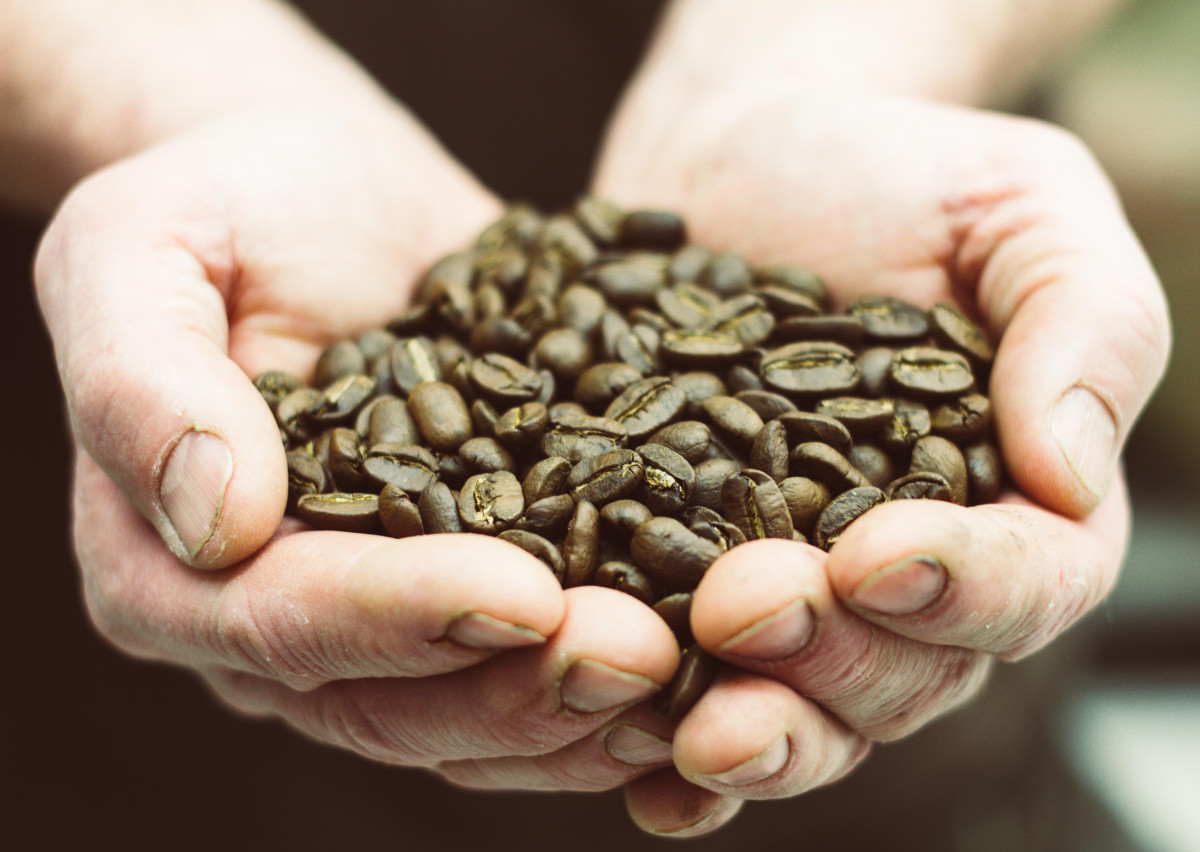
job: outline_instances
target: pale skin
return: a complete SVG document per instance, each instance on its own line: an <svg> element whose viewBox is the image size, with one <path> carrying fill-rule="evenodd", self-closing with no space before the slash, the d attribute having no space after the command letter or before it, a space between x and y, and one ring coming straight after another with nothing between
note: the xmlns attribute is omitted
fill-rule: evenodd
<svg viewBox="0 0 1200 852"><path fill-rule="evenodd" d="M421 268L468 241L501 205L350 62L274 3L203 3L205 25L181 27L191 5L124 1L121 10L146 22L134 41L158 45L180 61L142 69L123 29L84 2L0 3L0 43L29 49L0 52L0 162L26 164L1 175L7 198L46 209L80 178L45 236L35 274L78 441L74 531L89 609L100 631L123 651L196 669L226 703L248 713L279 717L309 736L389 763L430 767L454 782L477 787L597 790L624 785L634 821L652 832L692 837L724 825L745 799L792 796L845 775L876 742L905 736L975 694L994 659L1016 659L1042 647L1097 603L1114 583L1125 542L1128 510L1117 464L1121 444L1163 369L1169 344L1162 294L1102 175L1080 145L1056 129L929 100L981 101L1008 50L1025 58L1019 77L1109 4L912 3L906 31L872 13L906 4L791 3L760 19L720 2L676 4L612 126L596 176L596 191L619 202L679 209L697 241L742 252L753 260L801 262L826 276L840 305L860 292L891 292L924 304L951 298L1004 338L992 380L999 438L1015 485L996 506L890 505L857 522L829 554L791 543L755 543L718 560L698 591L692 621L698 640L735 665L676 729L650 713L643 699L669 679L679 659L670 632L637 601L603 588L561 591L539 563L507 544L484 538L393 540L307 531L281 518L285 487L276 426L247 378L270 366L306 374L326 342L371 326L403 305ZM41 50L91 59L81 71L37 61ZM215 49L233 30L262 50ZM77 28L38 27L40 15L68 15ZM923 26L940 4L957 10ZM1029 11L1055 4L1057 17Z"/></svg>

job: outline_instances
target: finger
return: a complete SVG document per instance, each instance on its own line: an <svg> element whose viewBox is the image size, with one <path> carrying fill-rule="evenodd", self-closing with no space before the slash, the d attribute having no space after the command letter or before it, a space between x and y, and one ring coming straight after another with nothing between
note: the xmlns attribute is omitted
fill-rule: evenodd
<svg viewBox="0 0 1200 852"><path fill-rule="evenodd" d="M628 710L586 736L551 753L470 760L446 761L435 767L443 777L457 785L477 789L565 790L591 792L613 789L651 772L671 765L674 725L653 712L645 702Z"/></svg>
<svg viewBox="0 0 1200 852"><path fill-rule="evenodd" d="M735 548L714 563L695 592L691 613L693 631L698 643L737 666L777 680L820 705L853 730L874 741L894 740L909 734L971 698L984 683L992 658L986 654L953 646L931 645L884 631L843 607L831 588L825 569L825 554L810 546L777 540L763 540Z"/></svg>
<svg viewBox="0 0 1200 852"><path fill-rule="evenodd" d="M90 614L102 633L125 651L191 666L222 666L289 683L295 689L311 689L333 679L431 675L475 664L499 650L541 643L559 627L565 611L562 590L543 564L506 542L481 536L427 536L401 540L359 534L304 531L293 521L266 547L232 571L216 575L193 571L168 554L154 531L95 464L83 454L78 461L75 511L76 541Z"/></svg>
<svg viewBox="0 0 1200 852"><path fill-rule="evenodd" d="M1002 503L966 508L939 501L895 501L873 509L853 523L830 551L827 569L834 591L858 614L898 634L923 642L974 649L1014 660L1041 648L1092 608L1111 590L1121 564L1128 526L1124 487L1119 481L1095 512L1081 521L1072 521L1011 494Z"/></svg>
<svg viewBox="0 0 1200 852"><path fill-rule="evenodd" d="M310 692L299 692L273 680L231 672L224 674L226 689L239 691L237 704L275 714L306 735L385 763L430 766L444 761L549 753L589 735L625 709L657 692L670 678L678 662L678 649L670 630L649 608L624 593L596 587L581 587L567 592L567 613L561 628L545 646L515 650L465 670L429 678L334 681Z"/></svg>
<svg viewBox="0 0 1200 852"><path fill-rule="evenodd" d="M632 820L642 830L658 836L677 838L691 838L711 833L729 823L740 811L744 802L697 786L687 781L674 769L664 769L627 784L625 794L626 806Z"/></svg>
<svg viewBox="0 0 1200 852"><path fill-rule="evenodd" d="M675 737L674 755L678 771L692 783L723 794L748 799L792 797L841 778L863 759L869 749L869 740L854 733L815 704L779 682L751 673L730 669L720 676L680 724Z"/></svg>
<svg viewBox="0 0 1200 852"><path fill-rule="evenodd" d="M977 283L979 304L988 323L1004 331L990 379L998 436L1011 474L1023 491L1047 507L1077 517L1092 511L1106 494L1128 432L1163 374L1170 346L1170 328L1162 290L1105 177L1082 145L1062 132L1046 127L1030 127L1029 154L1018 168L1027 175L1024 186L1011 185L965 195L963 203L947 205L960 247L955 271L960 280Z"/></svg>

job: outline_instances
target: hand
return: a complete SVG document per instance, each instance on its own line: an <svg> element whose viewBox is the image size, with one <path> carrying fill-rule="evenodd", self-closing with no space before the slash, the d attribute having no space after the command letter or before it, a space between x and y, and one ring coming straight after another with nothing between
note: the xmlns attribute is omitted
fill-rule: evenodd
<svg viewBox="0 0 1200 852"><path fill-rule="evenodd" d="M542 564L506 542L473 536L408 539L309 531L283 516L287 479L277 424L248 377L271 367L308 375L320 350L334 338L380 324L403 306L420 271L440 255L465 245L500 207L404 115L352 122L310 109L262 107L217 120L94 175L70 195L45 237L35 270L41 304L53 339L77 445L74 533L88 609L100 632L123 651L197 670L227 703L246 712L279 717L308 736L390 763L431 766L449 777L490 786L614 787L648 769L615 761L603 747L618 718L639 720L644 707L617 716L670 678L678 659L672 635L639 603L612 590L588 589L565 594ZM658 766L671 762L659 743Z"/></svg>
<svg viewBox="0 0 1200 852"><path fill-rule="evenodd" d="M889 293L925 306L946 299L977 315L994 336L1002 336L991 385L998 440L1013 484L996 504L969 508L933 501L887 503L853 524L827 555L810 546L769 540L739 548L716 562L696 592L691 621L698 641L734 665L682 722L673 741L678 777L650 777L631 786L628 803L636 821L651 830L706 831L726 820L735 807L718 797L768 798L794 795L843 775L876 743L904 736L967 700L979 689L993 660L1016 660L1044 646L1102 600L1116 579L1128 534L1128 504L1117 459L1130 428L1162 373L1170 344L1165 305L1157 282L1107 182L1082 145L1062 131L1024 119L865 94L825 95L784 82L777 87L738 88L699 102L663 98L648 84L636 90L617 118L598 172L595 191L622 204L679 210L697 243L742 252L755 262L796 262L824 276L839 306L864 293ZM706 816L683 816L682 803L703 795L708 794Z"/></svg>

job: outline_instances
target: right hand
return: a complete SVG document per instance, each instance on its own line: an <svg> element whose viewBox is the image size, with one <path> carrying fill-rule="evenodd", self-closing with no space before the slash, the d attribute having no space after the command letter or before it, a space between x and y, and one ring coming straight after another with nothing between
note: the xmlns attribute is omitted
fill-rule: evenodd
<svg viewBox="0 0 1200 852"><path fill-rule="evenodd" d="M541 563L509 544L479 536L406 539L307 530L285 518L286 475L276 422L248 377L271 367L306 376L322 348L334 339L380 323L403 307L420 271L443 253L459 248L500 210L496 202L403 114L354 125L308 109L262 107L216 120L93 175L69 195L42 242L36 269L39 299L54 345L76 443L74 535L88 611L102 635L126 652L198 671L227 703L248 713L276 716L312 737L388 763L434 767L453 780L478 786L608 789L670 762L668 727L637 703L669 680L678 658L673 637L654 613L620 592L598 589L562 590ZM649 765L619 762L604 744L650 744L637 752ZM608 739L619 719L645 731Z"/></svg>

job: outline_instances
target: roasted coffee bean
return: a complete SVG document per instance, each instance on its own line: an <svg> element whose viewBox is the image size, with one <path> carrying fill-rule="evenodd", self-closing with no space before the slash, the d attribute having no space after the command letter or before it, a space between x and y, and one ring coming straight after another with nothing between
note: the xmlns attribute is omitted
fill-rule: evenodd
<svg viewBox="0 0 1200 852"><path fill-rule="evenodd" d="M610 501L631 497L642 481L644 466L642 459L636 452L626 449L615 449L582 460L572 468L566 482L567 492L578 501L588 501L599 507Z"/></svg>
<svg viewBox="0 0 1200 852"><path fill-rule="evenodd" d="M537 247L542 255L557 256L563 262L564 272L576 272L595 262L598 256L597 247L575 220L565 215L557 215L549 218L537 238Z"/></svg>
<svg viewBox="0 0 1200 852"><path fill-rule="evenodd" d="M699 331L678 329L665 332L662 336L660 352L664 361L671 366L686 369L718 369L729 366L741 356L744 350L743 344L732 334L716 331Z"/></svg>
<svg viewBox="0 0 1200 852"><path fill-rule="evenodd" d="M786 502L775 480L768 474L758 470L747 469L730 476L725 482L722 489L722 501L726 517L741 530L748 540L771 538L792 539L793 524Z"/></svg>
<svg viewBox="0 0 1200 852"><path fill-rule="evenodd" d="M710 565L723 552L717 545L700 537L674 518L656 517L641 524L635 531L630 543L630 552L636 564L644 570L651 580L666 590L691 590L697 586Z"/></svg>
<svg viewBox="0 0 1200 852"><path fill-rule="evenodd" d="M970 500L973 505L992 502L998 497L1003 481L1003 467L999 451L990 441L980 441L965 448L963 453L967 470Z"/></svg>
<svg viewBox="0 0 1200 852"><path fill-rule="evenodd" d="M713 396L726 394L726 387L721 378L711 372L703 371L693 371L679 374L671 381L684 393L689 414L701 411L700 407L703 401Z"/></svg>
<svg viewBox="0 0 1200 852"><path fill-rule="evenodd" d="M658 290L665 288L668 282L667 268L670 260L665 254L635 253L618 260L603 263L589 271L587 278L606 298L611 304L622 307L653 304Z"/></svg>
<svg viewBox="0 0 1200 852"><path fill-rule="evenodd" d="M815 480L800 476L787 478L778 484L792 519L795 529L806 532L811 531L816 521L831 500L830 488Z"/></svg>
<svg viewBox="0 0 1200 852"><path fill-rule="evenodd" d="M523 496L527 504L532 504L545 498L566 492L566 483L573 466L570 462L563 458L551 456L540 460L530 468L522 483Z"/></svg>
<svg viewBox="0 0 1200 852"><path fill-rule="evenodd" d="M816 442L807 442L796 445L792 453L792 472L797 475L808 477L824 484L834 493L869 485L868 481L849 461L845 456L827 444Z"/></svg>
<svg viewBox="0 0 1200 852"><path fill-rule="evenodd" d="M859 346L865 337L867 331L860 318L841 315L822 315L820 316L796 316L780 320L776 325L773 335L776 342L832 342L846 346Z"/></svg>
<svg viewBox="0 0 1200 852"><path fill-rule="evenodd" d="M748 366L739 363L730 368L724 375L724 381L730 395L735 395L747 391L763 391L763 383L758 374Z"/></svg>
<svg viewBox="0 0 1200 852"><path fill-rule="evenodd" d="M698 524L709 523L715 523L723 521L723 516L717 511L706 506L690 505L680 514L680 519L684 524L690 528Z"/></svg>
<svg viewBox="0 0 1200 852"><path fill-rule="evenodd" d="M809 295L778 285L755 286L751 291L754 296L760 299L777 320L803 316L818 316L821 312L819 303Z"/></svg>
<svg viewBox="0 0 1200 852"><path fill-rule="evenodd" d="M909 473L931 472L944 476L951 487L953 502L966 506L967 496L967 476L966 463L962 452L955 444L944 438L935 435L922 438L913 446Z"/></svg>
<svg viewBox="0 0 1200 852"><path fill-rule="evenodd" d="M513 244L477 253L475 291L477 296L486 291L500 295L501 299L511 298L518 292L529 272L530 260L525 251Z"/></svg>
<svg viewBox="0 0 1200 852"><path fill-rule="evenodd" d="M797 410L794 403L782 395L771 391L749 389L736 392L733 396L753 409L765 423L785 413Z"/></svg>
<svg viewBox="0 0 1200 852"><path fill-rule="evenodd" d="M504 293L498 285L493 282L489 282L476 287L475 294L475 314L478 321L492 320L502 318L508 313L508 306Z"/></svg>
<svg viewBox="0 0 1200 852"><path fill-rule="evenodd" d="M599 246L610 246L616 243L620 235L624 214L620 208L605 200L590 195L579 198L572 211L577 221L592 240Z"/></svg>
<svg viewBox="0 0 1200 852"><path fill-rule="evenodd" d="M627 446L628 434L622 422L604 417L575 414L564 414L549 421L549 426L541 439L541 451L548 456L560 456L574 463L610 450Z"/></svg>
<svg viewBox="0 0 1200 852"><path fill-rule="evenodd" d="M601 317L608 306L603 296L593 288L582 284L572 284L564 289L558 299L558 314L565 327L573 329L586 336L590 336L598 327Z"/></svg>
<svg viewBox="0 0 1200 852"><path fill-rule="evenodd" d="M420 434L404 400L392 395L386 395L373 400L360 414L359 423L362 423L362 414L366 415L365 429L359 427L355 430L365 437L367 446L383 443L411 444L420 441Z"/></svg>
<svg viewBox="0 0 1200 852"><path fill-rule="evenodd" d="M535 338L549 330L558 323L558 318L555 303L558 294L556 290L553 294L536 294L528 293L512 309L509 314L510 318L529 333L531 339Z"/></svg>
<svg viewBox="0 0 1200 852"><path fill-rule="evenodd" d="M310 442L304 445L304 448L310 452L326 469L331 475L330 458L329 448L333 432L333 430L326 430L317 436ZM331 483L330 490L336 490Z"/></svg>
<svg viewBox="0 0 1200 852"><path fill-rule="evenodd" d="M690 625L690 612L693 596L691 592L679 592L664 597L654 603L653 609L659 615L672 631L681 647L686 647L694 643L694 639Z"/></svg>
<svg viewBox="0 0 1200 852"><path fill-rule="evenodd" d="M653 604L656 596L654 588L648 577L633 564L620 561L608 561L599 566L591 582L595 585L613 589L627 593L649 606Z"/></svg>
<svg viewBox="0 0 1200 852"><path fill-rule="evenodd" d="M512 206L497 220L484 229L476 240L476 247L483 250L493 250L509 246L529 248L533 246L544 226L544 218L532 208L523 204L517 204Z"/></svg>
<svg viewBox="0 0 1200 852"><path fill-rule="evenodd" d="M752 294L744 294L724 301L710 312L704 329L713 333L730 335L747 347L757 346L769 338L775 326L775 317L766 307L760 298Z"/></svg>
<svg viewBox="0 0 1200 852"><path fill-rule="evenodd" d="M819 342L801 342L787 345L771 351L764 356L761 367L761 373L765 382L776 390L807 395L842 395L850 393L857 387L860 375L851 350L837 343Z"/></svg>
<svg viewBox="0 0 1200 852"><path fill-rule="evenodd" d="M653 700L652 707L658 715L671 720L682 718L700 699L716 677L720 662L697 645L691 645L683 651L679 667L671 681Z"/></svg>
<svg viewBox="0 0 1200 852"><path fill-rule="evenodd" d="M384 487L378 498L378 513L384 531L393 538L402 538L424 534L426 530L418 507L404 490L391 484Z"/></svg>
<svg viewBox="0 0 1200 852"><path fill-rule="evenodd" d="M670 263L669 272L672 280L677 283L692 283L699 282L713 255L712 251L702 246L694 245L690 245L680 248L674 255Z"/></svg>
<svg viewBox="0 0 1200 852"><path fill-rule="evenodd" d="M890 371L893 386L919 399L941 400L966 394L974 389L974 377L966 357L955 353L930 347L911 347L898 351L894 356Z"/></svg>
<svg viewBox="0 0 1200 852"><path fill-rule="evenodd" d="M695 483L695 473L693 467L683 456L666 446L651 443L640 446L636 449L644 464L644 472L639 495L648 508L656 515L674 515L687 504Z"/></svg>
<svg viewBox="0 0 1200 852"><path fill-rule="evenodd" d="M820 401L814 409L816 414L834 418L843 424L854 438L872 437L892 421L894 414L894 403L887 399L868 399L860 397L834 397Z"/></svg>
<svg viewBox="0 0 1200 852"><path fill-rule="evenodd" d="M640 441L677 417L684 406L686 399L684 392L675 386L669 378L661 376L638 381L621 393L606 409L605 416L621 422L628 432L630 441Z"/></svg>
<svg viewBox="0 0 1200 852"><path fill-rule="evenodd" d="M439 454L438 459L438 478L453 489L461 488L467 479L477 472L467 460L457 453Z"/></svg>
<svg viewBox="0 0 1200 852"><path fill-rule="evenodd" d="M780 420L773 420L763 425L752 443L749 460L752 467L769 474L777 483L788 477L790 466L790 455L786 428Z"/></svg>
<svg viewBox="0 0 1200 852"><path fill-rule="evenodd" d="M557 384L552 373L545 369L538 371L538 376L541 382L541 390L534 401L539 402L548 408L557 395Z"/></svg>
<svg viewBox="0 0 1200 852"><path fill-rule="evenodd" d="M505 410L512 406L536 400L542 389L543 379L537 372L507 356L499 354L487 354L474 360L470 367L470 378L477 391L495 405Z"/></svg>
<svg viewBox="0 0 1200 852"><path fill-rule="evenodd" d="M332 493L304 495L298 500L296 514L303 521L319 529L349 532L376 533L381 527L378 509L378 497L372 493L354 493L336 492Z"/></svg>
<svg viewBox="0 0 1200 852"><path fill-rule="evenodd" d="M330 430L329 457L329 466L339 491L353 492L366 491L372 486L371 480L364 468L364 453L358 433L349 428L340 427Z"/></svg>
<svg viewBox="0 0 1200 852"><path fill-rule="evenodd" d="M714 255L701 276L700 282L722 298L729 298L746 292L753 283L753 276L750 268L743 258L734 254L722 253Z"/></svg>
<svg viewBox="0 0 1200 852"><path fill-rule="evenodd" d="M289 510L294 512L299 498L305 495L326 492L330 487L329 477L323 465L312 456L301 450L292 450L287 453L288 503Z"/></svg>
<svg viewBox="0 0 1200 852"><path fill-rule="evenodd" d="M895 351L891 347L877 346L863 350L856 357L856 362L861 374L860 393L869 397L885 397L890 391L890 370Z"/></svg>
<svg viewBox="0 0 1200 852"><path fill-rule="evenodd" d="M494 431L496 439L514 452L520 453L540 445L551 421L547 407L540 402L530 402L509 409L497 418Z"/></svg>
<svg viewBox="0 0 1200 852"><path fill-rule="evenodd" d="M636 210L628 213L622 222L618 243L626 248L647 249L671 252L679 248L686 241L686 230L683 220L677 215L668 211Z"/></svg>
<svg viewBox="0 0 1200 852"><path fill-rule="evenodd" d="M571 401L564 401L555 403L547 409L548 418L547 423L551 420L560 418L567 415L588 415L589 411L582 405L577 402Z"/></svg>
<svg viewBox="0 0 1200 852"><path fill-rule="evenodd" d="M523 516L514 524L515 529L525 530L556 539L561 538L575 510L576 503L569 495L559 494L538 501L532 504L527 504Z"/></svg>
<svg viewBox="0 0 1200 852"><path fill-rule="evenodd" d="M503 470L515 472L516 464L512 454L494 438L478 437L467 440L460 446L458 454L465 460L473 473L487 473Z"/></svg>
<svg viewBox="0 0 1200 852"><path fill-rule="evenodd" d="M848 490L834 498L828 505L817 520L814 530L813 541L820 549L829 550L851 523L870 509L885 502L886 498L883 491L873 486L865 486Z"/></svg>
<svg viewBox="0 0 1200 852"><path fill-rule="evenodd" d="M615 355L618 360L633 367L643 374L656 372L659 365L660 335L653 327L642 325L634 325L630 330L619 335L615 342Z"/></svg>
<svg viewBox="0 0 1200 852"><path fill-rule="evenodd" d="M575 395L579 402L593 410L603 410L619 395L632 385L642 379L640 371L623 362L605 362L590 367L580 376L576 384Z"/></svg>
<svg viewBox="0 0 1200 852"><path fill-rule="evenodd" d="M374 392L376 381L368 376L357 374L349 374L336 379L325 388L319 398L304 415L319 427L323 428L352 421L357 411L364 405Z"/></svg>
<svg viewBox="0 0 1200 852"><path fill-rule="evenodd" d="M593 359L591 344L580 332L569 328L561 328L548 331L539 338L534 348L533 358L538 367L548 369L559 379L570 382L578 378L591 364Z"/></svg>
<svg viewBox="0 0 1200 852"><path fill-rule="evenodd" d="M412 337L398 340L391 351L391 364L392 380L401 393L407 397L419 383L443 381L443 374L434 349L432 341L425 337Z"/></svg>
<svg viewBox="0 0 1200 852"><path fill-rule="evenodd" d="M977 367L984 368L994 360L995 350L986 334L957 308L946 303L937 303L929 310L928 317L934 338L940 346L957 351L966 356Z"/></svg>
<svg viewBox="0 0 1200 852"><path fill-rule="evenodd" d="M757 268L754 272L756 283L760 286L777 286L807 295L821 306L828 300L827 288L823 280L813 272L796 266L777 265Z"/></svg>
<svg viewBox="0 0 1200 852"><path fill-rule="evenodd" d="M479 474L469 478L460 491L458 501L459 513L465 528L472 532L495 534L512 526L524 511L524 500L521 484L511 472L499 471L493 473Z"/></svg>
<svg viewBox="0 0 1200 852"><path fill-rule="evenodd" d="M514 319L507 317L490 317L481 319L473 325L470 334L470 348L473 353L497 354L515 358L522 358L534 342L534 335Z"/></svg>
<svg viewBox="0 0 1200 852"><path fill-rule="evenodd" d="M565 562L558 548L543 536L524 530L509 529L499 533L498 538L515 545L543 562L561 584L566 572Z"/></svg>
<svg viewBox="0 0 1200 852"><path fill-rule="evenodd" d="M398 339L396 340L418 336L430 327L433 314L431 305L426 300L408 306L399 314L390 319L385 325L384 329ZM470 267L471 258L469 252L465 256Z"/></svg>
<svg viewBox="0 0 1200 852"><path fill-rule="evenodd" d="M255 378L253 383L269 406L274 412L280 402L290 393L304 386L303 380L293 374L277 370L269 370L260 374Z"/></svg>
<svg viewBox="0 0 1200 852"><path fill-rule="evenodd" d="M711 432L708 426L700 421L688 420L674 422L662 428L650 436L648 443L663 445L677 453L693 465L699 463L704 457L708 449L711 437Z"/></svg>
<svg viewBox="0 0 1200 852"><path fill-rule="evenodd" d="M417 508L425 534L431 534L463 532L455 494L445 482L434 482L421 491L417 503Z"/></svg>
<svg viewBox="0 0 1200 852"><path fill-rule="evenodd" d="M739 527L727 521L717 520L718 521L696 523L689 525L689 529L701 537L715 543L724 553L736 546L746 543L747 539Z"/></svg>
<svg viewBox="0 0 1200 852"><path fill-rule="evenodd" d="M414 498L439 476L439 460L430 450L420 445L383 443L371 446L367 452L362 466L367 475L381 486L393 483Z"/></svg>
<svg viewBox="0 0 1200 852"><path fill-rule="evenodd" d="M522 299L557 299L561 292L569 266L567 262L557 254L549 253L535 256L531 258L525 282L521 292ZM571 267L572 275L576 271Z"/></svg>
<svg viewBox="0 0 1200 852"><path fill-rule="evenodd" d="M471 250L448 255L432 265L418 283L416 299L420 305L430 305L437 295L448 287L457 289L469 286L475 274L475 254ZM403 333L389 326L389 330L399 335Z"/></svg>
<svg viewBox="0 0 1200 852"><path fill-rule="evenodd" d="M693 505L706 507L719 512L722 508L722 488L727 478L743 468L739 462L724 458L713 458L701 462L694 467L696 480L691 499Z"/></svg>
<svg viewBox="0 0 1200 852"><path fill-rule="evenodd" d="M985 435L991 423L992 412L990 402L986 396L976 393L967 395L940 406L932 413L931 422L933 432L961 445L972 443Z"/></svg>
<svg viewBox="0 0 1200 852"><path fill-rule="evenodd" d="M600 515L593 504L585 500L577 503L566 533L562 550L566 569L562 584L564 588L570 588L590 583L598 565L600 529Z"/></svg>
<svg viewBox="0 0 1200 852"><path fill-rule="evenodd" d="M484 399L476 399L471 403L470 410L473 427L476 435L486 437L496 437L496 427L500 416L492 405Z"/></svg>
<svg viewBox="0 0 1200 852"><path fill-rule="evenodd" d="M864 443L856 443L846 456L847 460L862 473L869 483L884 489L894 476L894 466L888 455L878 447L872 444Z"/></svg>
<svg viewBox="0 0 1200 852"><path fill-rule="evenodd" d="M600 516L605 528L620 538L627 541L640 524L654 517L654 513L643 503L630 499L624 499L607 503L600 511Z"/></svg>
<svg viewBox="0 0 1200 852"><path fill-rule="evenodd" d="M894 480L884 488L887 500L916 499L929 499L953 502L953 492L947 480L940 474L928 471L911 473Z"/></svg>
<svg viewBox="0 0 1200 852"><path fill-rule="evenodd" d="M644 325L653 329L660 336L665 332L676 328L668 319L658 312L647 307L636 307L629 310L628 319L633 326Z"/></svg>
<svg viewBox="0 0 1200 852"><path fill-rule="evenodd" d="M694 284L682 283L669 288L657 291L655 295L655 305L664 317L678 328L695 330L705 323L713 309L721 301L714 294Z"/></svg>
<svg viewBox="0 0 1200 852"><path fill-rule="evenodd" d="M433 294L432 299L433 309L443 324L458 333L469 333L476 322L475 306L470 286L456 282L446 284Z"/></svg>
<svg viewBox="0 0 1200 852"><path fill-rule="evenodd" d="M847 310L847 314L862 320L868 337L873 340L891 344L915 343L929 335L929 325L924 311L902 300L888 296L864 296L852 303Z"/></svg>
<svg viewBox="0 0 1200 852"><path fill-rule="evenodd" d="M741 447L749 447L764 425L762 419L750 406L733 397L727 396L715 396L703 402L702 407L705 415L714 428L721 436L729 439Z"/></svg>
<svg viewBox="0 0 1200 852"><path fill-rule="evenodd" d="M318 359L314 369L313 385L317 387L324 388L337 380L349 375L365 373L367 361L365 356L353 341L343 340L334 343L324 349Z"/></svg>
<svg viewBox="0 0 1200 852"><path fill-rule="evenodd" d="M322 392L313 388L301 387L289 393L280 400L275 409L275 416L279 425L293 442L304 443L314 436L316 428L310 419L306 416L308 411L322 399Z"/></svg>
<svg viewBox="0 0 1200 852"><path fill-rule="evenodd" d="M894 454L908 454L917 441L931 433L931 417L927 408L920 404L905 400L894 400L893 420L876 437L881 447Z"/></svg>
<svg viewBox="0 0 1200 852"><path fill-rule="evenodd" d="M464 399L457 389L443 381L419 384L408 397L409 411L417 425L419 431L432 448L442 452L452 452L475 435L470 412Z"/></svg>

